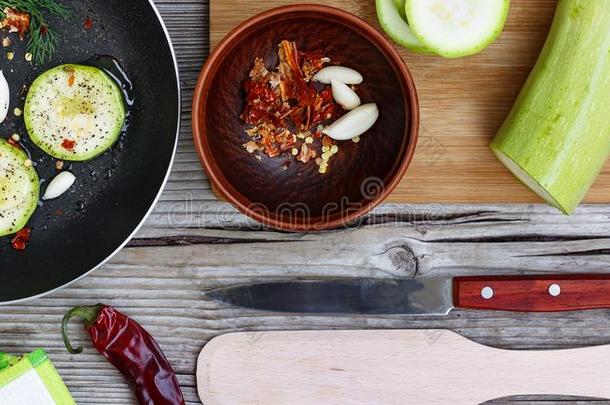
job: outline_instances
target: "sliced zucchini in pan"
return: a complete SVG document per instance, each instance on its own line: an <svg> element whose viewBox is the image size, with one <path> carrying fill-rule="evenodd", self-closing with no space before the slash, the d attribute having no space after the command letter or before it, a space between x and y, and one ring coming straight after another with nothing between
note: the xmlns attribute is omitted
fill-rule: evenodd
<svg viewBox="0 0 610 405"><path fill-rule="evenodd" d="M24 112L26 127L33 142L47 153L56 158L71 161L85 161L99 156L115 143L123 128L126 112L122 93L116 83L100 69L94 67L78 65L62 65L45 72L34 81L27 96Z"/></svg>
<svg viewBox="0 0 610 405"><path fill-rule="evenodd" d="M24 227L36 209L39 197L39 177L31 162L23 151L12 145L4 139L0 138L0 237L15 233Z"/></svg>

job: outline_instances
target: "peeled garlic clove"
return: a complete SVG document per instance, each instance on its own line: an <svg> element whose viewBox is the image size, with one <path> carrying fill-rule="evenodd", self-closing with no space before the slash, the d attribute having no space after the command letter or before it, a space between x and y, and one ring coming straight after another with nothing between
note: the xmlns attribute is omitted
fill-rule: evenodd
<svg viewBox="0 0 610 405"><path fill-rule="evenodd" d="M0 123L2 123L5 119L9 110L10 96L8 83L1 69L0 71Z"/></svg>
<svg viewBox="0 0 610 405"><path fill-rule="evenodd" d="M361 106L347 113L332 124L324 129L322 132L335 140L347 140L355 138L363 134L371 128L376 122L379 116L379 111L377 105L374 103L369 103Z"/></svg>
<svg viewBox="0 0 610 405"><path fill-rule="evenodd" d="M67 191L74 183L76 179L74 175L67 171L65 171L58 174L49 184L47 188L43 197L43 200L49 200L57 198Z"/></svg>
<svg viewBox="0 0 610 405"><path fill-rule="evenodd" d="M313 78L313 80L324 84L331 84L331 80L336 80L345 84L359 84L363 82L363 76L359 73L353 69L341 66L329 66L320 70Z"/></svg>
<svg viewBox="0 0 610 405"><path fill-rule="evenodd" d="M348 110L352 110L361 105L361 100L359 96L347 85L339 81L333 79L331 80L332 92L333 97L336 102L341 105L344 109Z"/></svg>

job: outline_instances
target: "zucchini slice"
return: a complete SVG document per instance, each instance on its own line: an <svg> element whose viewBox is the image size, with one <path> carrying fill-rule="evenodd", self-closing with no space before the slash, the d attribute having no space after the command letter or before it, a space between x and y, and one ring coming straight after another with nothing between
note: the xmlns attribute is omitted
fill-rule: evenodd
<svg viewBox="0 0 610 405"><path fill-rule="evenodd" d="M500 35L504 27L508 15L510 0L406 0L405 7L406 16L414 35L428 48L439 55L449 58L461 57L475 54L483 50Z"/></svg>
<svg viewBox="0 0 610 405"><path fill-rule="evenodd" d="M123 127L126 113L122 93L116 83L100 69L91 66L75 65L62 65L45 72L34 81L27 96L24 112L25 123L30 137L35 144L50 155L56 158L71 161L85 161L99 156L113 145L119 137Z"/></svg>
<svg viewBox="0 0 610 405"><path fill-rule="evenodd" d="M402 19L406 21L405 6L405 0L393 0L394 5Z"/></svg>
<svg viewBox="0 0 610 405"><path fill-rule="evenodd" d="M376 9L380 25L389 37L398 44L416 53L431 53L413 33L405 19L404 14L404 0L376 0Z"/></svg>
<svg viewBox="0 0 610 405"><path fill-rule="evenodd" d="M4 139L0 138L0 237L15 233L24 227L36 209L39 197L39 177L25 152L12 145Z"/></svg>

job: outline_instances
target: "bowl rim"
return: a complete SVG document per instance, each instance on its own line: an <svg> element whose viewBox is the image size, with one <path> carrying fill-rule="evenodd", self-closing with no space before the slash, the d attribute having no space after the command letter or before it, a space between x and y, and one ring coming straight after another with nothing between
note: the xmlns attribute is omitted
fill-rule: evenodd
<svg viewBox="0 0 610 405"><path fill-rule="evenodd" d="M318 231L335 229L353 222L367 214L384 201L394 190L406 174L414 155L418 139L420 123L420 109L418 96L414 80L405 62L398 53L391 42L376 28L362 18L341 9L325 5L304 3L288 5L273 8L246 19L228 33L217 45L209 55L203 67L195 88L192 107L192 127L194 144L201 163L215 191L245 215L269 227L284 231L301 232ZM357 28L384 53L400 78L406 83L406 98L409 102L409 138L403 156L399 157L400 163L391 179L372 200L352 212L333 219L318 222L296 223L284 221L261 213L245 204L231 192L232 187L209 155L211 152L208 145L203 142L207 135L205 118L201 119L198 112L202 110L209 93L212 81L224 59L225 53L238 43L243 34L263 21L286 14L297 12L319 13L341 18L349 26Z"/></svg>

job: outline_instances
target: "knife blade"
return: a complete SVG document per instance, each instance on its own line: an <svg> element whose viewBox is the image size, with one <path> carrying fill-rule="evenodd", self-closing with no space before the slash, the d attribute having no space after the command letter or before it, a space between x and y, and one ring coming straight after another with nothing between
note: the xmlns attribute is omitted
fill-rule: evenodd
<svg viewBox="0 0 610 405"><path fill-rule="evenodd" d="M453 308L526 312L551 312L610 308L610 275L593 274L587 275L518 276L435 278L397 279L342 279L278 282L234 286L213 290L207 294L210 298L228 305L273 312L326 314L333 313L358 314L447 315Z"/></svg>

